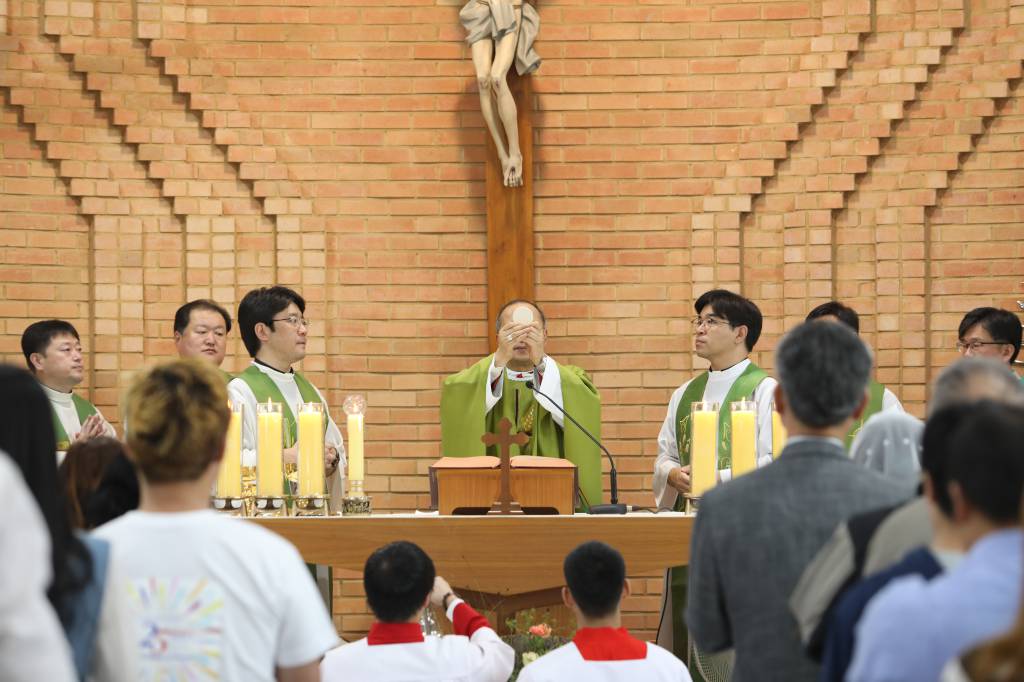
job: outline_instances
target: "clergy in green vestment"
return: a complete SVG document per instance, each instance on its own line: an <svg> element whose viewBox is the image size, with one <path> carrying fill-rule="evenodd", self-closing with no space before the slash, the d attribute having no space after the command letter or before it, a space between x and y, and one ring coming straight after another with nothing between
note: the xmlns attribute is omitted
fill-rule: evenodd
<svg viewBox="0 0 1024 682"><path fill-rule="evenodd" d="M1008 363L1009 367L1014 371L1022 345L1022 330L1020 318L1012 312L1003 309L991 307L979 307L970 311L962 318L958 330L957 350L965 357L985 357L1002 362Z"/></svg>
<svg viewBox="0 0 1024 682"><path fill-rule="evenodd" d="M757 428L756 456L758 467L772 462L772 398L777 382L750 360L749 356L760 336L763 320L761 312L753 302L733 292L718 289L705 292L694 304L696 317L692 319L695 355L709 362L709 368L673 391L658 439L658 454L654 468L653 486L658 509L681 511L685 495L690 491L690 447L689 416L692 403L706 401L720 404L717 452L719 481L731 480L730 403L741 400L755 401ZM685 567L670 570L666 578L661 621L658 632L658 645L671 650L684 661L689 660L688 634L683 621L688 573ZM701 680L695 666L690 668L695 680Z"/></svg>
<svg viewBox="0 0 1024 682"><path fill-rule="evenodd" d="M225 358L227 334L232 330L232 320L227 310L217 303L209 299L197 299L182 305L176 312L173 325L173 339L180 358L194 358L209 362L218 368L225 382L230 382L234 376L220 368Z"/></svg>
<svg viewBox="0 0 1024 682"><path fill-rule="evenodd" d="M854 421L845 439L845 443L848 449L863 426L871 416L883 411L893 411L904 412L903 407L895 394L876 380L872 379L869 385L869 399L868 404L862 415ZM817 306L808 313L805 321L822 320L843 323L859 335L859 315L855 310L838 301L830 301Z"/></svg>
<svg viewBox="0 0 1024 682"><path fill-rule="evenodd" d="M21 338L21 346L27 365L41 385L51 404L57 447L56 455L59 464L73 442L101 436L116 437L115 431L93 404L72 390L84 380L85 360L78 332L72 324L63 320L44 320L32 324L25 329Z"/></svg>
<svg viewBox="0 0 1024 682"><path fill-rule="evenodd" d="M601 451L579 428L572 424L552 402L562 407L599 440L600 436L600 396L587 374L579 367L559 364L544 352L547 335L546 318L538 306L531 301L515 300L504 305L496 319L497 351L468 368L444 379L441 401L442 455L447 456L499 455L495 447L485 447L481 440L483 433L494 433L501 418L509 418L515 432L524 432L530 437L525 447L512 446L511 455L533 455L565 458L576 465L580 494L577 507L583 510L602 502ZM526 387L530 380L539 392Z"/></svg>

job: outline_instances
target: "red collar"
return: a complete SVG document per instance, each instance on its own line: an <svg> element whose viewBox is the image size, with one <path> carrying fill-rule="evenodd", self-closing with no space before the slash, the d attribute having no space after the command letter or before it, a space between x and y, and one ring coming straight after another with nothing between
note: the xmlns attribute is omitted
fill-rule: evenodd
<svg viewBox="0 0 1024 682"><path fill-rule="evenodd" d="M423 642L424 638L420 623L387 623L375 621L371 626L367 638L367 645L374 645L399 644Z"/></svg>
<svg viewBox="0 0 1024 682"><path fill-rule="evenodd" d="M645 659L647 655L647 644L631 636L625 628L601 627L603 628L581 628L575 634L573 641L584 660L593 661L605 661Z"/></svg>

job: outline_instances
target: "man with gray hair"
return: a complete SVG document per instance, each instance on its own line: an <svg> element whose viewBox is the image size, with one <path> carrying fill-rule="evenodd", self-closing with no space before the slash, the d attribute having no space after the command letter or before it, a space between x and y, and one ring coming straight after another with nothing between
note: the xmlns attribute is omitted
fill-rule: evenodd
<svg viewBox="0 0 1024 682"><path fill-rule="evenodd" d="M713 653L735 647L734 682L813 680L819 667L804 655L787 599L804 568L828 538L838 522L854 514L899 502L905 493L879 473L855 465L846 454L842 438L866 407L873 357L856 334L844 326L816 320L794 328L782 340L775 356L779 384L774 394L776 405L790 438L776 462L709 491L702 497L693 533L686 621L699 649Z"/></svg>
<svg viewBox="0 0 1024 682"><path fill-rule="evenodd" d="M822 624L829 609L846 587L894 565L913 549L932 544L933 530L927 500L919 496L904 504L855 516L838 525L832 536L806 568L790 599L790 606L797 620L806 649L813 658L821 655L825 632ZM1024 387L1007 364L985 357L966 357L944 368L935 380L928 408L928 417L950 406L987 400L1024 407Z"/></svg>

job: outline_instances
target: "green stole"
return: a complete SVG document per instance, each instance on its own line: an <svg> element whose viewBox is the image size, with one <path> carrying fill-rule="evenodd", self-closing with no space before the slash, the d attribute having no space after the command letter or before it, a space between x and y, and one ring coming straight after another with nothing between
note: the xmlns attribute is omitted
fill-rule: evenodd
<svg viewBox="0 0 1024 682"><path fill-rule="evenodd" d="M71 394L72 401L81 424L83 424L90 415L97 414L97 410L92 403L76 394ZM57 451L67 451L70 447L71 441L55 409L52 410L57 447Z"/></svg>
<svg viewBox="0 0 1024 682"><path fill-rule="evenodd" d="M281 403L286 437L287 447L294 445L297 440L297 422L291 407L287 402L275 382L255 365L251 365L237 377L245 382L252 391L258 403L264 403L268 401ZM316 390L310 382L298 372L293 372L300 396L304 402L323 404ZM327 426L327 414L325 405L324 430Z"/></svg>
<svg viewBox="0 0 1024 682"><path fill-rule="evenodd" d="M234 375L222 369L217 368L221 374L226 384L233 380L235 377Z"/></svg>
<svg viewBox="0 0 1024 682"><path fill-rule="evenodd" d="M885 389L883 385L873 379L869 385L869 400L866 408L860 419L854 422L849 431L845 439L845 444L848 451L853 441L867 420L875 414L882 411L884 394Z"/></svg>
<svg viewBox="0 0 1024 682"><path fill-rule="evenodd" d="M766 372L751 362L731 386L720 408L718 427L718 469L731 468L731 402L744 399L751 399L758 385L768 376ZM670 568L669 583L672 599L673 651L683 661L687 660L688 633L684 619L687 596L688 566ZM675 417L677 444L682 467L690 463L691 436L690 425L690 411L692 403L702 401L709 377L709 372L704 372L689 383L682 396ZM675 510L681 511L685 502L681 494L676 501ZM690 671L696 682L700 681L699 673L695 669Z"/></svg>
<svg viewBox="0 0 1024 682"><path fill-rule="evenodd" d="M564 429L559 427L549 412L541 407L524 382L509 380L503 375L503 396L489 413L485 413L485 391L489 390L488 377L491 360L489 355L468 368L446 378L442 384L441 406L442 455L452 457L497 455L495 448L486 448L480 439L486 431L493 432L497 422L506 417L518 427L530 431L530 441L519 453L564 458L576 465L579 488L585 501L580 508L585 511L590 505L602 502L603 488L600 450L587 436L567 420ZM574 366L558 364L564 407L588 430L600 440L600 395L584 371ZM519 395L519 423L515 424L515 394Z"/></svg>

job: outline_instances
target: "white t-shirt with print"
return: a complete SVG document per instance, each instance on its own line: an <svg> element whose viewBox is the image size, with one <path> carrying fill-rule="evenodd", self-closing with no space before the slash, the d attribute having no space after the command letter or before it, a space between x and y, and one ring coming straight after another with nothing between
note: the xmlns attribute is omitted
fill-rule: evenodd
<svg viewBox="0 0 1024 682"><path fill-rule="evenodd" d="M136 642L137 675L133 679L218 679L274 682L276 667L295 667L314 662L340 642L315 584L295 547L278 535L246 521L222 516L211 509L176 513L131 512L97 529L95 535L112 543L111 572L104 601L97 655L100 679L127 679L127 671L103 667L105 652L110 649L108 639L129 636Z"/></svg>

